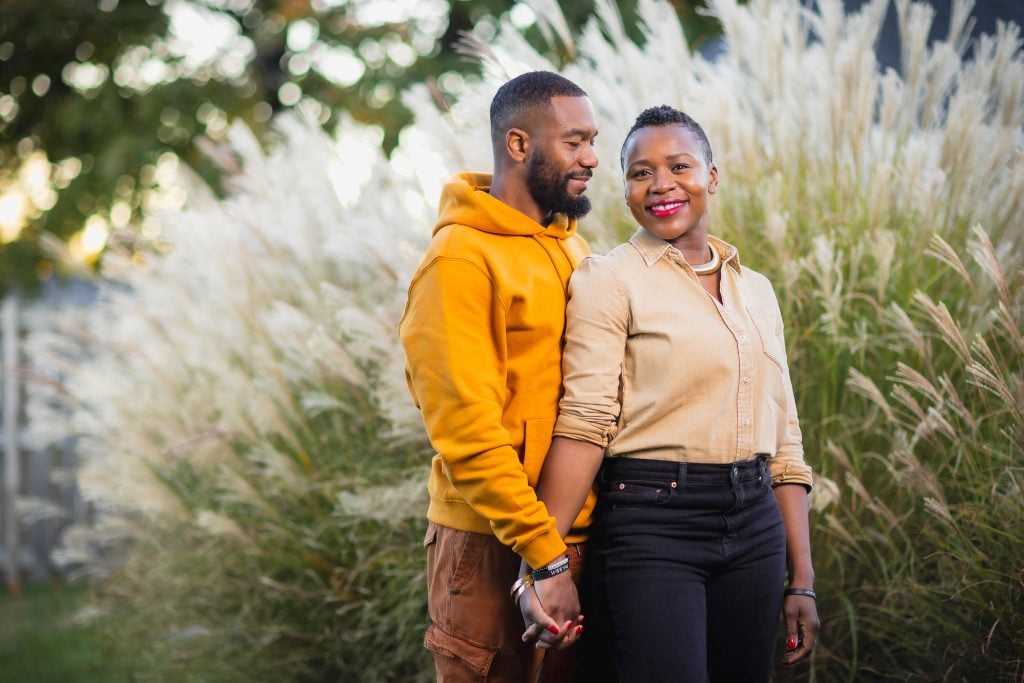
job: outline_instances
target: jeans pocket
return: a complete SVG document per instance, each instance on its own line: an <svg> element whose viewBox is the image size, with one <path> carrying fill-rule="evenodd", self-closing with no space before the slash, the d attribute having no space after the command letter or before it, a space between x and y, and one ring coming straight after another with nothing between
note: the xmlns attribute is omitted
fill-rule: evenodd
<svg viewBox="0 0 1024 683"><path fill-rule="evenodd" d="M662 504L667 501L671 494L671 483L663 481L632 478L619 478L603 483L600 493L608 503L615 507L632 505L639 506L649 506Z"/></svg>

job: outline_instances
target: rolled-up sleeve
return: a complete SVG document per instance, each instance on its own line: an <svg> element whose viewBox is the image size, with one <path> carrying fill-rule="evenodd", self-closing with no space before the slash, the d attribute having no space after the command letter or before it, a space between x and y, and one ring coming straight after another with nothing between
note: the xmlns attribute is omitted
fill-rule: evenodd
<svg viewBox="0 0 1024 683"><path fill-rule="evenodd" d="M564 393L559 405L559 416L554 431L555 435L588 442L605 448L615 435L620 411L620 384L629 324L629 310L626 293L614 269L600 257L592 256L582 262L571 278L569 289L570 298L567 307L566 340L563 356L563 379Z"/></svg>
<svg viewBox="0 0 1024 683"><path fill-rule="evenodd" d="M786 416L786 430L779 437L776 454L769 466L773 485L788 484L802 484L810 491L812 484L812 469L805 462L801 431L798 418L796 403L788 366L788 358L783 357L783 390L785 394ZM786 347L781 312L776 299L775 308L778 316L777 327L778 345L784 355Z"/></svg>

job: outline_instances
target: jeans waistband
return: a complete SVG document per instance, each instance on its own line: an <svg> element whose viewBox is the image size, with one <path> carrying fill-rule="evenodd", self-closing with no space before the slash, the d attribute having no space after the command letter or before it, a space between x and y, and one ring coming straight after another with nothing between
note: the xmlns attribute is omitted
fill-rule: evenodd
<svg viewBox="0 0 1024 683"><path fill-rule="evenodd" d="M621 478L640 477L667 478L677 481L723 482L734 482L755 480L765 474L767 455L759 455L753 459L724 464L682 462L623 457L606 458L602 464L598 479L603 482Z"/></svg>

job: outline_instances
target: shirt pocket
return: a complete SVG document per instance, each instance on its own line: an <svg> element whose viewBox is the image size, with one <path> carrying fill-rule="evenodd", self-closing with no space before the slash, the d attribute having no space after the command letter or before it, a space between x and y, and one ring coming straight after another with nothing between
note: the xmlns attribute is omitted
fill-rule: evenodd
<svg viewBox="0 0 1024 683"><path fill-rule="evenodd" d="M777 316L776 311L770 308L754 307L748 307L748 312L760 339L764 353L781 372L785 372L785 352L776 329Z"/></svg>
<svg viewBox="0 0 1024 683"><path fill-rule="evenodd" d="M556 421L556 417L526 419L525 424L525 429L523 451L523 467L531 487L536 487L545 457L551 443L553 431Z"/></svg>

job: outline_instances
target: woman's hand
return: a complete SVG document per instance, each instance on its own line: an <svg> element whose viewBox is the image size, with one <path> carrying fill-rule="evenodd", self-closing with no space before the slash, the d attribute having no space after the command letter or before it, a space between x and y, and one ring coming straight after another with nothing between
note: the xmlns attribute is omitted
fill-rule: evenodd
<svg viewBox="0 0 1024 683"><path fill-rule="evenodd" d="M789 666L805 659L810 655L815 645L820 626L814 598L801 595L789 595L784 598L783 613L785 621L786 650L780 660L780 664Z"/></svg>

